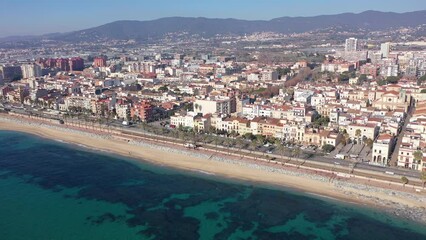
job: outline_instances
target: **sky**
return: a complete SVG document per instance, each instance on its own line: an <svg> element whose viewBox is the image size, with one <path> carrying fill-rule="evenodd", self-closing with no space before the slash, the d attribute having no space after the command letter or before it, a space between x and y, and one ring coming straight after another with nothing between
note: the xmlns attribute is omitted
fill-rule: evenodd
<svg viewBox="0 0 426 240"><path fill-rule="evenodd" d="M422 10L426 10L426 0L357 0L353 1L337 0L1 0L0 9L0 37L18 35L39 35L47 33L75 31L97 26L118 20L150 20L165 17L179 16L188 17L229 18L252 20L268 20L279 17L288 16L312 16L350 12L358 13L368 10L375 10L389 12L406 12Z"/></svg>

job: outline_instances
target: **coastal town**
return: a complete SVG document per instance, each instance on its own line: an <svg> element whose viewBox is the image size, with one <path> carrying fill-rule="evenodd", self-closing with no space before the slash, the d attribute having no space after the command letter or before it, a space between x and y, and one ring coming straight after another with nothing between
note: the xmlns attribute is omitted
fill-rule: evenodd
<svg viewBox="0 0 426 240"><path fill-rule="evenodd" d="M342 44L342 50L316 57L323 61L311 61L302 58L297 61L267 64L256 61L255 54L250 61L240 61L233 55L194 54L154 52L142 56L102 55L85 59L79 56L67 58L40 58L22 61L10 60L0 67L1 79L0 95L3 110L26 110L28 114L43 115L63 120L75 118L132 128L158 128L162 134L171 132L194 133L198 136L223 136L216 144L236 146L269 153L285 152L289 157L305 152L305 158L315 158L344 159L352 164L363 163L384 167L396 167L421 172L426 170L426 51L393 51L391 42L382 43L371 50L362 50L358 39L349 38Z"/></svg>
<svg viewBox="0 0 426 240"><path fill-rule="evenodd" d="M328 239L425 239L426 233L426 41L426 4L409 0L398 2L361 0L355 4L343 4L334 0L298 2L226 1L165 1L161 3L145 1L83 1L62 2L48 0L42 4L24 0L6 2L2 5L0 41L0 190L0 234L4 239Z"/></svg>

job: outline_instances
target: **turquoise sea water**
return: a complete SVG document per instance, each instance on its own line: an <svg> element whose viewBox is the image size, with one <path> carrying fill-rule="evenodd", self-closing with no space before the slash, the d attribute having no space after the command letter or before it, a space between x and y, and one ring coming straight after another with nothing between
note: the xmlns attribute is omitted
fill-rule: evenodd
<svg viewBox="0 0 426 240"><path fill-rule="evenodd" d="M0 240L47 239L234 239L426 239L426 227L395 218L374 210L316 197L284 189L276 189L266 186L223 179L199 173L180 171L142 163L116 156L108 156L104 154L25 134L0 130Z"/></svg>

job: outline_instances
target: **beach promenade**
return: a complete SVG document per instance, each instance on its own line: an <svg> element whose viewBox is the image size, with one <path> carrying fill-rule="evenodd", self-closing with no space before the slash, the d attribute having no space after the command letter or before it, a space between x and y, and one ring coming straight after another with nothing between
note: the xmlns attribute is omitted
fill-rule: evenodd
<svg viewBox="0 0 426 240"><path fill-rule="evenodd" d="M20 131L70 143L98 150L119 154L124 156L151 162L157 164L207 174L242 180L251 183L255 182L280 187L288 187L311 193L334 198L348 202L382 208L392 213L420 222L426 223L426 194L419 186L410 185L404 186L386 175L386 179L379 179L373 178L366 173L349 173L347 169L331 168L325 165L321 167L305 163L301 164L300 160L287 161L266 159L261 157L223 149L213 149L209 147L203 147L197 150L187 150L180 141L125 134L115 129L105 130L101 128L70 125L62 125L52 120L38 119L28 119L23 117L0 114L0 130Z"/></svg>

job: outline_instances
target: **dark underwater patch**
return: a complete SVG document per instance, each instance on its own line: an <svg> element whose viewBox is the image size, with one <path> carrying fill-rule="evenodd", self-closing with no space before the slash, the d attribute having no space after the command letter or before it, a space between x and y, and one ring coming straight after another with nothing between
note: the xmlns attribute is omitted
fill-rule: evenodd
<svg viewBox="0 0 426 240"><path fill-rule="evenodd" d="M81 150L26 135L0 132L1 136L0 151L3 155L0 159L0 179L14 176L53 192L63 193L65 197L81 201L87 199L125 205L128 210L126 216L106 213L96 216L87 216L86 222L96 225L120 221L131 227L145 227L140 232L141 238L150 237L157 239L199 239L201 235L199 231L202 220L186 216L184 211L190 207L198 206L208 202L216 203L217 209L207 211L203 216L211 221L216 221L212 225L222 230L215 234L214 239L228 239L237 232L252 232L251 236L243 239L311 239L322 236L310 235L297 230L285 232L269 232L270 227L283 226L302 213L305 219L318 227L326 228L340 239L362 239L367 237L371 239L426 239L421 234L380 222L363 215L354 215L348 211L344 211L324 201L275 190L225 183L174 173L163 174L134 165L130 162L107 156ZM333 217L340 214L347 216L341 224L327 224L333 221ZM190 197L184 199L174 198L177 193ZM73 194L67 193L67 189L75 190ZM343 231L348 231L349 235L341 235ZM226 199L235 199L232 201L223 201ZM224 218L224 222L218 221Z"/></svg>

